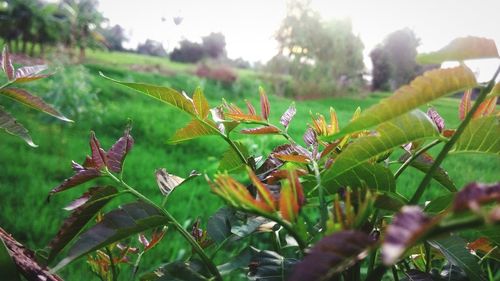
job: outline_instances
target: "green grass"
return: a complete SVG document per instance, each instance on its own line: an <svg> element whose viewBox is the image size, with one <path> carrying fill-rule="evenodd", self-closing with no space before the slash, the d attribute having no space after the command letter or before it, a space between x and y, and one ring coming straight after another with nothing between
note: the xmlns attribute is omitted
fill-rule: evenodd
<svg viewBox="0 0 500 281"><path fill-rule="evenodd" d="M187 117L171 107L107 81L97 74L99 70L114 78L164 85L191 93L198 84L202 86L212 106L216 105L222 97L240 104L243 96L258 105L257 87L263 81L240 81L231 87L227 87L182 73L166 77L156 74L132 72L128 67L129 63L160 64L179 70L193 66L177 66L159 59L129 54L109 55L97 52L89 54L93 64L86 65L92 75L90 81L93 87L99 90L99 99L104 108L100 113L83 115L72 125L45 118L41 114L13 104L4 99L0 100L30 131L39 148L35 149L29 147L19 139L0 131L0 200L1 204L0 225L32 249L43 249L54 235L67 214L62 208L85 191L87 187L106 182L102 180L78 187L54 196L50 203L45 200L49 190L72 174L71 159L81 163L89 152L88 143L89 130L94 130L106 150L120 136L129 118L133 120L133 135L136 141L135 147L127 158L125 169L125 181L159 203L161 196L154 179L154 170L163 167L173 174L184 176L194 169L211 175L216 170L220 155L227 149L227 145L217 138L211 137L176 145L167 145L168 138L188 121ZM224 204L211 192L203 179L199 178L184 186L171 195L167 208L187 228L198 216L205 224L208 217ZM335 107L342 125L346 123L358 105L364 110L388 94L376 93L362 99L350 97L298 102L296 118L291 123L290 134L301 144L306 123L310 122L309 111L327 114L329 106ZM471 181L498 181L499 158L477 155L452 155L442 164L459 187ZM189 247L175 231L169 231L164 242L144 257L140 272L146 272L163 263L185 257L191 253ZM82 259L61 270L60 274L67 280L96 280ZM256 155L267 154L274 145L283 141L277 136L258 136L246 143ZM458 101L454 99L442 99L434 104L452 128L458 124L457 111ZM406 196L411 195L424 175L409 168L408 173L398 178L398 190ZM280 116L290 104L292 100L271 96L271 119L277 124ZM424 197L428 198L446 191L433 182ZM122 202L131 201L133 197L119 197L108 209ZM129 280L128 267L121 275L121 280ZM224 255L219 255L216 262L222 262L226 260ZM64 71L74 71L69 67Z"/></svg>

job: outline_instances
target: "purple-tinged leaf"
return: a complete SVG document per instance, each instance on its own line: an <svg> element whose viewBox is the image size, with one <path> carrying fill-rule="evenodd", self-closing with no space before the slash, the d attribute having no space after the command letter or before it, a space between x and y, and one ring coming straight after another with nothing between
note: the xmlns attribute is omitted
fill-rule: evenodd
<svg viewBox="0 0 500 281"><path fill-rule="evenodd" d="M286 128L290 125L289 124L295 115L296 113L296 108L294 103L292 103L289 107L283 114L280 119L280 123Z"/></svg>
<svg viewBox="0 0 500 281"><path fill-rule="evenodd" d="M434 281L433 277L429 273L423 272L415 269L411 269L406 272L405 273L405 277L400 280L402 281Z"/></svg>
<svg viewBox="0 0 500 281"><path fill-rule="evenodd" d="M92 130L90 138L91 158L95 169L100 170L106 167L107 165L107 159L105 151L102 148L97 138L96 137L94 132Z"/></svg>
<svg viewBox="0 0 500 281"><path fill-rule="evenodd" d="M382 245L382 257L384 264L391 265L398 261L398 260L408 248L412 246L430 230L440 219L432 219L426 216L419 206L404 206L398 214L394 218L391 224L387 228L384 241Z"/></svg>
<svg viewBox="0 0 500 281"><path fill-rule="evenodd" d="M327 280L335 274L342 271L356 263L356 262L365 258L369 250L376 242L367 234L361 231L349 230L338 232L323 238L311 249L309 254L300 263L296 265L289 281L299 281L306 280L310 281L321 280Z"/></svg>
<svg viewBox="0 0 500 281"><path fill-rule="evenodd" d="M261 106L261 114L263 118L263 119L267 120L269 119L270 111L270 104L267 96L263 88L261 87L259 87L260 100Z"/></svg>
<svg viewBox="0 0 500 281"><path fill-rule="evenodd" d="M247 104L248 111L250 115L257 115L256 111L253 105L247 100L245 100L246 106Z"/></svg>
<svg viewBox="0 0 500 281"><path fill-rule="evenodd" d="M37 146L33 141L28 131L22 124L18 123L18 121L6 111L4 109L1 105L0 107L0 128L4 129L7 133L17 136L21 138L29 145L33 147L37 147Z"/></svg>
<svg viewBox="0 0 500 281"><path fill-rule="evenodd" d="M14 80L15 78L14 67L11 60L9 52L7 46L4 46L2 54L2 69L6 75L9 81Z"/></svg>
<svg viewBox="0 0 500 281"><path fill-rule="evenodd" d="M169 222L169 218L164 215L160 210L149 204L142 202L137 202L124 205L104 215L103 219L98 223L80 235L78 239L69 250L67 257L60 261L57 266L53 268L53 271L57 271L74 260L96 250L135 234L151 229L163 226Z"/></svg>
<svg viewBox="0 0 500 281"><path fill-rule="evenodd" d="M316 133L313 129L309 127L306 131L303 137L304 142L309 146L316 146L318 142L317 141L317 137Z"/></svg>
<svg viewBox="0 0 500 281"><path fill-rule="evenodd" d="M461 101L459 107L459 119L463 121L470 110L472 105L471 104L471 98L472 92L470 89L465 91L461 99Z"/></svg>
<svg viewBox="0 0 500 281"><path fill-rule="evenodd" d="M47 65L36 65L34 66L25 66L20 68L16 70L15 77L15 83L23 83L45 78L51 75L52 74L43 74L37 75L41 72L47 69Z"/></svg>
<svg viewBox="0 0 500 281"><path fill-rule="evenodd" d="M76 162L72 160L72 168L75 172L79 172L86 169L85 168L85 167ZM91 161L91 159L87 156L86 160L84 160L88 163L87 161Z"/></svg>
<svg viewBox="0 0 500 281"><path fill-rule="evenodd" d="M59 252L74 238L85 226L111 199L115 197L117 193L117 189L111 186L107 186L103 187L92 187L79 198L76 200L65 209L73 211L70 216L66 219L56 235L49 244L50 251L48 260L50 261L54 259Z"/></svg>
<svg viewBox="0 0 500 281"><path fill-rule="evenodd" d="M241 130L240 132L243 134L262 135L273 134L277 134L281 131L279 129L273 126L261 126L261 127L246 129Z"/></svg>
<svg viewBox="0 0 500 281"><path fill-rule="evenodd" d="M71 177L67 179L66 179L58 186L54 188L50 191L49 196L55 193L57 193L79 185L86 182L98 177L101 175L100 171L92 168L90 169L86 169L82 170Z"/></svg>
<svg viewBox="0 0 500 281"><path fill-rule="evenodd" d="M168 196L174 189L188 181L196 177L202 175L196 171L192 171L188 177L186 178L182 178L175 175L169 173L163 168L157 170L155 174L158 186L161 192L164 196Z"/></svg>
<svg viewBox="0 0 500 281"><path fill-rule="evenodd" d="M134 139L130 134L130 128L127 128L124 133L124 134L109 150L106 155L107 159L107 167L113 172L117 173L121 172L124 160L127 154L132 148L134 143Z"/></svg>
<svg viewBox="0 0 500 281"><path fill-rule="evenodd" d="M438 129L439 133L443 132L444 128L445 128L445 124L444 120L439 114L433 107L430 107L427 112L427 114L434 123Z"/></svg>
<svg viewBox="0 0 500 281"><path fill-rule="evenodd" d="M500 203L500 183L489 184L485 184L479 183L474 182L469 184L461 190L456 194L455 199L453 203L453 207L454 211L462 211L470 209L473 210L477 210L480 206L482 204L493 201Z"/></svg>
<svg viewBox="0 0 500 281"><path fill-rule="evenodd" d="M67 118L51 106L45 102L40 98L31 94L25 90L17 88L5 88L0 90L0 94L1 94L10 98L25 105L55 117L63 121L70 122L74 122Z"/></svg>

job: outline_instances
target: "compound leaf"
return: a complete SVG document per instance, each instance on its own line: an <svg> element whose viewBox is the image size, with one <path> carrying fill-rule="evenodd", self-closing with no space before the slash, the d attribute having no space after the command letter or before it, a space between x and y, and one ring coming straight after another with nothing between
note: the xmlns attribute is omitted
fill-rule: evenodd
<svg viewBox="0 0 500 281"><path fill-rule="evenodd" d="M21 138L29 145L33 147L37 147L37 146L33 141L31 137L28 132L28 130L6 111L4 109L1 105L0 108L0 128L4 129L7 133L17 136Z"/></svg>

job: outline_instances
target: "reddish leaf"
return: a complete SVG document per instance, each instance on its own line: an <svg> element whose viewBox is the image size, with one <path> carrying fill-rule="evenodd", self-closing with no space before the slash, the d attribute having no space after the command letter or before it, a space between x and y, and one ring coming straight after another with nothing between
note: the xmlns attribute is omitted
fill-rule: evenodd
<svg viewBox="0 0 500 281"><path fill-rule="evenodd" d="M430 107L427 112L427 114L434 123L438 129L439 132L443 132L445 125L444 119L440 116L438 112L432 107Z"/></svg>
<svg viewBox="0 0 500 281"><path fill-rule="evenodd" d="M265 179L267 183L272 185L279 181L288 177L289 171L285 170L276 170L272 172ZM302 169L298 169L296 170L297 176L301 176L306 175L308 174L306 170Z"/></svg>
<svg viewBox="0 0 500 281"><path fill-rule="evenodd" d="M303 155L293 154L280 154L276 153L272 156L280 160L287 162L292 162L299 163L308 164L310 161L309 157Z"/></svg>
<svg viewBox="0 0 500 281"><path fill-rule="evenodd" d="M64 180L60 185L56 187L51 190L49 196L55 193L57 193L63 191L81 184L91 180L100 176L102 174L97 170L92 168L90 169L86 169L82 170L71 177L67 179Z"/></svg>
<svg viewBox="0 0 500 281"><path fill-rule="evenodd" d="M250 178L253 184L256 188L259 196L273 211L276 211L277 203L276 201L269 190L257 177L251 168L247 166L247 171Z"/></svg>
<svg viewBox="0 0 500 281"><path fill-rule="evenodd" d="M276 134L280 133L280 130L277 128L273 126L264 126L255 128L248 129L244 129L240 131L241 133L246 134L262 135L267 134Z"/></svg>
<svg viewBox="0 0 500 281"><path fill-rule="evenodd" d="M295 115L296 113L296 108L294 103L292 103L289 107L283 114L280 119L280 123L286 128L290 125L289 124Z"/></svg>
<svg viewBox="0 0 500 281"><path fill-rule="evenodd" d="M288 173L287 178L291 185L294 195L297 199L297 201L299 205L299 207L302 207L305 203L305 199L302 186L300 182L298 172L295 170L288 170Z"/></svg>
<svg viewBox="0 0 500 281"><path fill-rule="evenodd" d="M246 106L247 104L248 111L250 115L257 115L256 111L253 105L247 100L245 100Z"/></svg>
<svg viewBox="0 0 500 281"><path fill-rule="evenodd" d="M296 197L293 192L292 187L289 181L285 181L282 185L282 188L280 194L279 205L281 216L286 220L290 222L295 222L297 218L299 211L299 205Z"/></svg>
<svg viewBox="0 0 500 281"><path fill-rule="evenodd" d="M66 219L56 235L49 244L50 251L48 261L53 260L60 251L76 236L95 215L101 209L118 193L117 189L111 186L106 186L104 187L92 187L79 198L72 203L72 204L65 209L73 211L70 216Z"/></svg>
<svg viewBox="0 0 500 281"><path fill-rule="evenodd" d="M167 227L164 227L160 230L158 230L158 229L154 231L153 232L151 239L148 244L144 249L145 252L151 249L160 242L163 238L167 230Z"/></svg>
<svg viewBox="0 0 500 281"><path fill-rule="evenodd" d="M445 137L449 138L453 136L456 131L455 129L445 129L444 131L443 129L442 135Z"/></svg>
<svg viewBox="0 0 500 281"><path fill-rule="evenodd" d="M92 130L90 140L91 156L92 162L94 166L92 167L99 170L100 170L107 166L107 159L105 151L102 149L100 144L93 131Z"/></svg>
<svg viewBox="0 0 500 281"><path fill-rule="evenodd" d="M13 66L10 56L7 46L4 46L2 54L2 68L7 77L9 81L15 79L14 67Z"/></svg>
<svg viewBox="0 0 500 281"><path fill-rule="evenodd" d="M261 104L261 114L263 118L263 119L267 120L269 119L270 111L270 106L268 98L263 88L261 87L259 87L260 100Z"/></svg>
<svg viewBox="0 0 500 281"><path fill-rule="evenodd" d="M472 92L469 88L469 90L466 90L463 95L459 106L459 116L460 120L464 120L466 115L470 111L471 107L471 96Z"/></svg>
<svg viewBox="0 0 500 281"><path fill-rule="evenodd" d="M224 116L228 119L236 121L247 122L257 121L258 122L263 121L263 120L260 116L256 115L245 114L241 113L225 113Z"/></svg>
<svg viewBox="0 0 500 281"><path fill-rule="evenodd" d="M498 98L499 97L495 96L487 99L480 104L476 112L474 113L473 118L478 118L486 116L488 116L493 113L496 107L497 102Z"/></svg>
<svg viewBox="0 0 500 281"><path fill-rule="evenodd" d="M490 252L494 247L488 239L484 237L480 237L474 241L467 244L467 248L472 251L476 251L475 252L479 251L485 254Z"/></svg>
<svg viewBox="0 0 500 281"><path fill-rule="evenodd" d="M495 201L498 203L500 202L500 183L490 184L490 185L479 183L473 183L469 184L457 193L454 200L453 207L454 211L463 211L469 209L474 210L478 209L480 205L488 202Z"/></svg>
<svg viewBox="0 0 500 281"><path fill-rule="evenodd" d="M123 163L126 156L128 152L133 148L134 140L130 134L130 128L127 128L125 131L123 136L118 139L109 150L106 155L107 161L107 167L113 172L120 173L122 170Z"/></svg>
<svg viewBox="0 0 500 281"><path fill-rule="evenodd" d="M46 113L59 119L67 122L71 122L73 121L67 118L51 106L45 102L40 98L31 94L25 90L17 88L5 88L0 90L0 93L8 97L25 105Z"/></svg>
<svg viewBox="0 0 500 281"><path fill-rule="evenodd" d="M438 219L432 219L426 216L418 206L404 206L398 214L394 218L391 224L387 228L383 244L382 245L382 256L383 262L387 265L391 265L395 263L407 249L413 245L429 231L438 221Z"/></svg>
<svg viewBox="0 0 500 281"><path fill-rule="evenodd" d="M302 281L329 280L335 274L343 271L366 257L369 249L376 243L368 234L360 231L350 230L341 231L325 237L318 242L310 251L303 261L296 265L289 281Z"/></svg>

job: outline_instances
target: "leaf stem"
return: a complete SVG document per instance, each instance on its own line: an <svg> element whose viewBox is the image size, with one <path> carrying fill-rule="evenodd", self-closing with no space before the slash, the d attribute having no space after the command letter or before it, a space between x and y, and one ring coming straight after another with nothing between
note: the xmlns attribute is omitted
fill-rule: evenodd
<svg viewBox="0 0 500 281"><path fill-rule="evenodd" d="M482 89L474 104L471 109L453 135L449 140L443 147L441 151L428 171L418 187L415 193L411 199L409 204L418 204L418 203L426 188L430 182L435 172L438 168L456 142L472 119L473 116L479 107L493 87L495 83L496 78L500 72L500 65L496 71L492 78L489 82L487 86Z"/></svg>
<svg viewBox="0 0 500 281"><path fill-rule="evenodd" d="M190 233L186 231L174 217L165 209L159 206L154 202L132 187L123 181L117 178L111 173L108 171L108 176L121 185L121 186L130 191L133 195L147 203L150 204L160 211L161 213L167 217L170 222L174 227L183 237L186 241L190 243L193 249L199 256L207 268L215 278L215 279L219 281L223 281L220 273L215 265L210 259L201 247L191 235Z"/></svg>
<svg viewBox="0 0 500 281"><path fill-rule="evenodd" d="M321 178L319 168L317 163L315 160L311 160L316 180L316 186L314 189L318 189L319 206L320 214L320 224L321 230L320 228L321 233L326 231L326 223L328 219L328 208L325 197L324 190L324 189L321 182Z"/></svg>
<svg viewBox="0 0 500 281"><path fill-rule="evenodd" d="M402 173L411 163L413 161L417 158L422 154L431 148L440 143L441 143L441 140L439 138L438 140L434 140L434 141L428 144L420 149L408 158L398 169L395 173L394 176L396 180Z"/></svg>

